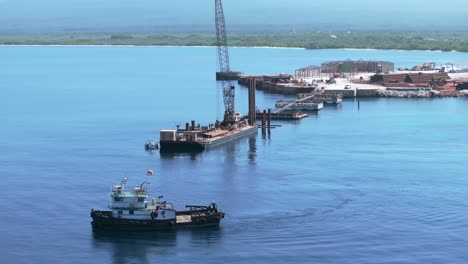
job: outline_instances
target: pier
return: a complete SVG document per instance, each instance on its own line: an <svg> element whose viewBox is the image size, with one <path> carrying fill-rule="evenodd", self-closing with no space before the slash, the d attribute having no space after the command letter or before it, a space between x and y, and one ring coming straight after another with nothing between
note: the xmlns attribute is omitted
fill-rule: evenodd
<svg viewBox="0 0 468 264"><path fill-rule="evenodd" d="M308 116L308 114L298 111L286 111L286 109L277 109L273 111L270 109L268 109L268 113L266 109L262 112L257 112L256 114L256 118L260 120L261 120L261 127L263 128L267 127L270 128L271 126L271 120L298 120L304 118Z"/></svg>
<svg viewBox="0 0 468 264"><path fill-rule="evenodd" d="M298 112L273 112L272 111L270 120L298 120L304 118L308 116L308 114L302 112L296 111ZM257 113L257 118L263 118L264 114L265 113Z"/></svg>
<svg viewBox="0 0 468 264"><path fill-rule="evenodd" d="M290 102L283 106L279 108L273 109L275 110L268 109L268 115L264 109L263 113L258 112L257 114L257 118L262 119L262 128L263 126L264 120L266 117L268 121L273 119L274 120L296 120L304 118L308 116L308 114L295 109L294 108L295 105L303 103L307 98L303 98L305 99L301 99L291 102Z"/></svg>

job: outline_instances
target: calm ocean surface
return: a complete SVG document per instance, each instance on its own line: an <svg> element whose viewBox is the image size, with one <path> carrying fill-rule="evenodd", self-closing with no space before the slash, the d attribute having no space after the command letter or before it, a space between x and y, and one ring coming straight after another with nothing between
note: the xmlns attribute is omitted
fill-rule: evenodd
<svg viewBox="0 0 468 264"><path fill-rule="evenodd" d="M468 258L468 99L369 99L360 101L360 111L355 100L345 100L340 108L327 107L318 114L296 122L274 122L283 125L267 134L249 138L196 155L162 156L157 152L145 152L143 145L148 138L158 138L160 129L171 128L194 119L201 124L212 123L220 114L223 106L214 79L216 61L215 48L160 47L17 47L1 46L0 51L0 168L3 202L0 220L0 263L341 263L466 263ZM89 210L106 208L108 187L127 175L131 186L143 183L148 167L156 171L149 188L154 196L163 195L180 209L186 204L207 204L214 200L227 215L219 228L132 235L92 235ZM230 68L250 74L293 72L297 68L330 60L353 59L391 60L399 67L407 67L430 61L440 63L468 61L468 53L361 50L319 50L232 48ZM257 92L257 106L262 109L270 107L283 96ZM247 109L247 88L238 87L236 108L245 113Z"/></svg>

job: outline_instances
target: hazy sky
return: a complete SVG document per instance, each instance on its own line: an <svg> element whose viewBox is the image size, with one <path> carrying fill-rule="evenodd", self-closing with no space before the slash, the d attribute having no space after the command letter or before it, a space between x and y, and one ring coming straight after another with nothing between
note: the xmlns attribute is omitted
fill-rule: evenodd
<svg viewBox="0 0 468 264"><path fill-rule="evenodd" d="M429 29L440 27L452 27L458 30L468 29L468 19L465 19L468 8L468 0L435 1L431 0L393 0L389 1L361 0L344 1L340 0L289 0L285 1L263 0L223 0L227 25L256 24L308 25L313 28L330 25L355 28L362 26L369 28L403 28L416 26ZM169 1L153 0L0 0L0 30L13 27L24 29L37 27L50 28L128 27L185 24L199 24L208 25L213 23L214 17L214 0L173 0Z"/></svg>

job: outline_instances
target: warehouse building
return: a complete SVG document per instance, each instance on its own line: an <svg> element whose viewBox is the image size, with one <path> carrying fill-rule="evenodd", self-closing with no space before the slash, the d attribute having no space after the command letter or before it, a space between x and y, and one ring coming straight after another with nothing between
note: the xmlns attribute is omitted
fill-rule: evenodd
<svg viewBox="0 0 468 264"><path fill-rule="evenodd" d="M357 61L348 60L344 61L332 61L326 62L321 64L321 72L324 73L339 73L337 74L346 73L368 72L371 73L382 73L380 72L386 73L394 71L394 63L387 61L367 61L359 60Z"/></svg>

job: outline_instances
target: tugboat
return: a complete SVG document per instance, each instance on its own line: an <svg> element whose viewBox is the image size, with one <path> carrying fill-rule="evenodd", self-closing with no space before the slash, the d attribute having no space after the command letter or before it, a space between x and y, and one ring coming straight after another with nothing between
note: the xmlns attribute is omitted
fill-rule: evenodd
<svg viewBox="0 0 468 264"><path fill-rule="evenodd" d="M177 211L173 208L173 204L165 201L160 201L164 197L153 198L148 202L149 195L147 189L148 184L146 181L139 186L133 188L127 188L126 185L128 178L124 177L121 183L112 187L111 189L108 206L110 210L103 211L91 209L90 215L93 221L91 223L93 231L107 230L116 231L150 231L197 227L217 226L224 217L224 213L218 210L217 206L214 202L207 206L193 205L186 205L187 210L183 211Z"/></svg>

